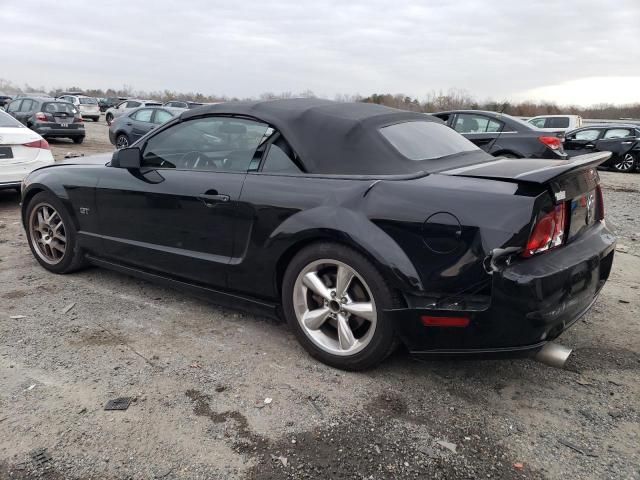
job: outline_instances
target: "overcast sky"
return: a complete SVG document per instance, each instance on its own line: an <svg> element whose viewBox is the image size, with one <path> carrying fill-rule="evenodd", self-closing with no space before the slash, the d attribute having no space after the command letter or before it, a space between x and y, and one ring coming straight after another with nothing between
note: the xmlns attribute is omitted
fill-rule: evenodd
<svg viewBox="0 0 640 480"><path fill-rule="evenodd" d="M97 88L120 87L125 84L144 90L174 90L243 97L256 96L263 92L300 92L309 89L319 95L331 97L338 93L403 93L421 98L433 90L462 89L481 100L488 98L497 100L548 99L563 104L626 103L640 101L640 0L293 0L179 0L47 2L34 0L2 0L1 21L0 78L31 86Z"/></svg>

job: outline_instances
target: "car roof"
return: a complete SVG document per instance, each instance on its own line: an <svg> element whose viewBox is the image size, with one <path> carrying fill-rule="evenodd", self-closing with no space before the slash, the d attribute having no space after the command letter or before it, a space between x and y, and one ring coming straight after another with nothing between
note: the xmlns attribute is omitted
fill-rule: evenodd
<svg viewBox="0 0 640 480"><path fill-rule="evenodd" d="M636 124L611 123L607 124L596 124L583 126L579 128L574 129L573 131L584 130L596 128L598 129L605 128L630 128L640 130L640 124Z"/></svg>
<svg viewBox="0 0 640 480"><path fill-rule="evenodd" d="M570 114L556 114L552 115L538 115L530 118L529 120L537 118L549 118L568 117L580 117L580 115Z"/></svg>
<svg viewBox="0 0 640 480"><path fill-rule="evenodd" d="M435 122L441 124L439 120L420 113L405 111L370 103L333 102L328 100L300 98L276 100L240 102L227 102L214 105L207 105L186 111L180 115L180 121L210 114L251 117L273 126L284 136L310 173L356 175L365 170L373 174L387 175L391 169L395 173L415 173L415 162L405 158L378 132L378 128L408 121Z"/></svg>

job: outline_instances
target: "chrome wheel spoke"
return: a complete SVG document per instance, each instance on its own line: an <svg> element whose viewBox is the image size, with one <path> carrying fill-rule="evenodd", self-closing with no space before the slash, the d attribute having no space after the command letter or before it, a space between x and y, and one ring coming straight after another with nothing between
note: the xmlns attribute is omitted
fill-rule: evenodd
<svg viewBox="0 0 640 480"><path fill-rule="evenodd" d="M330 309L325 307L305 312L302 320L305 326L311 330L319 330L329 317L330 315Z"/></svg>
<svg viewBox="0 0 640 480"><path fill-rule="evenodd" d="M326 300L331 300L331 295L329 289L325 285L316 272L308 272L304 277L303 282L305 286L321 297Z"/></svg>
<svg viewBox="0 0 640 480"><path fill-rule="evenodd" d="M35 252L40 259L49 264L54 265L60 262L65 257L67 243L64 223L58 212L50 205L46 203L42 203L35 207L31 212L29 221L31 242Z"/></svg>
<svg viewBox="0 0 640 480"><path fill-rule="evenodd" d="M354 336L352 331L345 316L339 313L337 317L338 321L338 337L339 345L342 350L349 350L353 348L357 341Z"/></svg>
<svg viewBox="0 0 640 480"><path fill-rule="evenodd" d="M337 269L336 280L336 296L339 298L343 297L346 293L354 277L354 273L348 268L344 266L339 265Z"/></svg>
<svg viewBox="0 0 640 480"><path fill-rule="evenodd" d="M342 308L347 312L358 317L365 319L369 321L373 321L375 314L373 309L373 305L369 302L355 302L353 303L348 303L343 305Z"/></svg>

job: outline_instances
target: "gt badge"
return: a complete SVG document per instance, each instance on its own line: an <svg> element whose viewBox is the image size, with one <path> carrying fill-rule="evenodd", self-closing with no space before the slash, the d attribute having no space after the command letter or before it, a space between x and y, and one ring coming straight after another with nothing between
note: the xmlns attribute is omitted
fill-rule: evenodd
<svg viewBox="0 0 640 480"><path fill-rule="evenodd" d="M89 214L90 210L89 208L85 207L80 207L79 210L80 214L87 215Z"/></svg>

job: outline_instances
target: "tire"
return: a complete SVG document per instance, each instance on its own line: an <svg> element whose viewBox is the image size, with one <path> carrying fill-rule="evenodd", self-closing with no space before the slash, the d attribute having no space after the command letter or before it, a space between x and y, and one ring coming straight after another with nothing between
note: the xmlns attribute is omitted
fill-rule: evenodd
<svg viewBox="0 0 640 480"><path fill-rule="evenodd" d="M75 144L82 144L84 140L85 137L75 137L72 139Z"/></svg>
<svg viewBox="0 0 640 480"><path fill-rule="evenodd" d="M121 133L117 135L116 139L116 143L115 145L117 149L127 148L130 144L130 140L126 134Z"/></svg>
<svg viewBox="0 0 640 480"><path fill-rule="evenodd" d="M357 251L339 244L329 243L317 243L303 249L291 260L284 275L282 287L282 301L284 314L289 325L293 330L298 340L311 356L330 366L340 369L354 371L369 369L377 365L390 355L398 344L394 327L390 318L384 314L384 310L403 306L403 302L372 263ZM339 294L336 279L340 267L342 272L353 275L343 298ZM355 312L355 302L369 318L349 312ZM324 296L318 295L316 291L323 291ZM307 324L302 320L308 314ZM320 286L315 282L316 278L321 282Z"/></svg>
<svg viewBox="0 0 640 480"><path fill-rule="evenodd" d="M72 272L86 266L86 261L84 255L77 242L77 233L71 218L60 200L49 192L39 192L29 202L26 209L26 230L29 246L36 260L46 269L54 273L63 274ZM48 222L39 222L39 212L49 212L51 216ZM63 253L56 247L65 244ZM58 228L57 223L62 222L62 226ZM57 227L54 234L52 226ZM39 227L47 224L45 229ZM44 214L41 219L46 220ZM48 245L47 249L42 242ZM64 242L60 238L64 236Z"/></svg>
<svg viewBox="0 0 640 480"><path fill-rule="evenodd" d="M613 169L619 172L626 173L633 172L637 166L638 160L633 153L627 153L617 162L613 162L612 165Z"/></svg>
<svg viewBox="0 0 640 480"><path fill-rule="evenodd" d="M106 123L110 126L113 120L113 115L110 113L105 116Z"/></svg>

